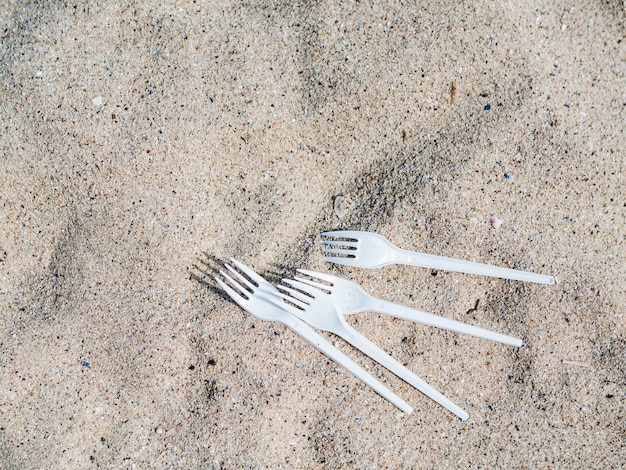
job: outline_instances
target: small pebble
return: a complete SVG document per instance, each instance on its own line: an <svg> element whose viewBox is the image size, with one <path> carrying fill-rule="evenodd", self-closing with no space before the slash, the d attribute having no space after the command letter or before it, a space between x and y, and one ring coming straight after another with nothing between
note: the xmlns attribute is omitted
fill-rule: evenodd
<svg viewBox="0 0 626 470"><path fill-rule="evenodd" d="M488 104L484 106L484 110L488 111L489 110L491 109L491 105L489 104Z"/></svg>
<svg viewBox="0 0 626 470"><path fill-rule="evenodd" d="M101 96L97 96L93 98L91 100L94 105L98 106L102 105L103 101L103 100Z"/></svg>

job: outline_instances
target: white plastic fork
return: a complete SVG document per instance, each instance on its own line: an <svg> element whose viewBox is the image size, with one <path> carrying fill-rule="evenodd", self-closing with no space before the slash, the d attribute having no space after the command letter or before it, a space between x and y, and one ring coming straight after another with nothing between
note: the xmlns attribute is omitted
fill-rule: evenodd
<svg viewBox="0 0 626 470"><path fill-rule="evenodd" d="M331 344L301 320L278 306L269 299L277 298L282 294L267 281L251 269L235 259L231 258L232 263L251 279L249 280L229 265L225 264L226 269L240 282L235 281L230 275L220 269L220 273L223 278L215 277L217 282L233 301L253 316L261 320L277 322L282 324L296 333L325 355L345 368L351 373L402 411L408 414L412 413L412 407L347 356ZM246 286L245 289L239 282Z"/></svg>
<svg viewBox="0 0 626 470"><path fill-rule="evenodd" d="M357 284L333 275L308 270L298 269L297 271L319 282L299 277L294 278L298 281L309 285L321 290L320 294L325 295L335 306L341 314L348 315L368 311L372 311L423 324L437 327L486 339L516 347L521 347L524 342L520 339L478 327L392 302L376 298L370 295Z"/></svg>
<svg viewBox="0 0 626 470"><path fill-rule="evenodd" d="M422 253L400 249L383 237L377 234L361 231L333 231L321 233L326 239L322 240L324 252L329 255L324 259L333 263L350 266L373 269L393 264L401 264L473 274L551 285L555 282L554 277L501 267Z"/></svg>
<svg viewBox="0 0 626 470"><path fill-rule="evenodd" d="M282 299L290 303L282 302L273 298L271 299L276 305L286 309L294 315L315 327L336 334L407 382L430 398L456 415L463 420L468 420L468 413L423 380L380 348L358 332L348 324L330 299L315 287L296 280L283 279L283 282L293 287L294 289L281 285L277 287L291 295L281 294Z"/></svg>

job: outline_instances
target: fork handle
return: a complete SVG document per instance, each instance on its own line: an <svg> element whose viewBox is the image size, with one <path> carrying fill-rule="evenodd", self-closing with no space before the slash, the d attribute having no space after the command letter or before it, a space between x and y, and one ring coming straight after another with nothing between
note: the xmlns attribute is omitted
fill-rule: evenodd
<svg viewBox="0 0 626 470"><path fill-rule="evenodd" d="M433 314L392 302L379 299L371 298L371 302L368 306L368 310L427 325L437 327L486 339L516 347L521 347L524 342L520 339L499 333Z"/></svg>
<svg viewBox="0 0 626 470"><path fill-rule="evenodd" d="M552 285L556 282L553 276L544 275L518 270L451 258L400 249L398 247L396 255L396 262L403 264L428 268L494 277L498 278L530 282L548 285Z"/></svg>
<svg viewBox="0 0 626 470"><path fill-rule="evenodd" d="M465 421L470 416L467 412L446 397L388 354L378 346L349 326L344 325L343 331L335 331L345 340L402 379L427 396Z"/></svg>
<svg viewBox="0 0 626 470"><path fill-rule="evenodd" d="M331 359L341 365L360 380L405 413L410 414L413 410L411 406L361 367L311 328L305 323L294 316L292 320L282 323L308 342L318 350Z"/></svg>

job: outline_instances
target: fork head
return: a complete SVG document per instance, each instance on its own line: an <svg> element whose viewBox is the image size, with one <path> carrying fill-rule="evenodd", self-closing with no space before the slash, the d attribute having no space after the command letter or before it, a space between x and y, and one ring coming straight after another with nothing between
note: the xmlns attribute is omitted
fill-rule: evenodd
<svg viewBox="0 0 626 470"><path fill-rule="evenodd" d="M372 269L394 264L397 248L382 236L373 233L360 231L333 231L322 233L323 238L322 243L324 251L328 256L324 257L326 261L338 264Z"/></svg>
<svg viewBox="0 0 626 470"><path fill-rule="evenodd" d="M327 273L323 273L304 269L297 269L298 272L307 276L309 278L295 277L296 280L319 289L322 295L327 295L337 308L341 314L346 315L354 314L366 310L371 298L362 287L353 282Z"/></svg>
<svg viewBox="0 0 626 470"><path fill-rule="evenodd" d="M316 287L301 281L288 279L283 279L283 282L291 287L280 285L278 287L282 292L279 294L283 301L280 305L276 300L272 300L292 314L313 326L319 329L336 333L343 330L346 324L344 319L334 304L327 295Z"/></svg>
<svg viewBox="0 0 626 470"><path fill-rule="evenodd" d="M281 293L267 281L248 267L231 257L231 260L240 271L225 263L228 273L220 269L221 278L216 275L215 279L225 292L241 307L253 316L262 320L283 323L290 317L290 313L268 299L276 297Z"/></svg>

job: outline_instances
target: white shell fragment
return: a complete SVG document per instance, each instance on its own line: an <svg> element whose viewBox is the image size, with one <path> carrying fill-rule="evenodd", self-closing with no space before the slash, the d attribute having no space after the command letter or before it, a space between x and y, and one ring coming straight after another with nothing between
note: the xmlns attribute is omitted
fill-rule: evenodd
<svg viewBox="0 0 626 470"><path fill-rule="evenodd" d="M336 196L334 200L334 211L336 215L340 218L344 218L345 213L341 208L342 203L343 199L343 196Z"/></svg>
<svg viewBox="0 0 626 470"><path fill-rule="evenodd" d="M496 229L500 227L504 221L503 220L496 217L492 217L490 220L490 222L493 228L497 228Z"/></svg>
<svg viewBox="0 0 626 470"><path fill-rule="evenodd" d="M335 215L340 219L346 216L350 211L352 207L352 200L349 196L339 195L334 198L334 207L333 207Z"/></svg>
<svg viewBox="0 0 626 470"><path fill-rule="evenodd" d="M98 106L102 105L103 101L103 100L101 96L97 96L93 98L91 100L94 105Z"/></svg>

